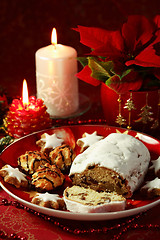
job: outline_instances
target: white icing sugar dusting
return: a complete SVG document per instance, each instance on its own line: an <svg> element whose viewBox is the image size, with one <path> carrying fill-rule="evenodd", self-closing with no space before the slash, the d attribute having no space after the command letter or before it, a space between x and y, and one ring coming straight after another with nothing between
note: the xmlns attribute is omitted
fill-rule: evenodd
<svg viewBox="0 0 160 240"><path fill-rule="evenodd" d="M157 173L160 169L160 156L157 160L151 161L152 165L150 168L150 169L154 169L155 173Z"/></svg>
<svg viewBox="0 0 160 240"><path fill-rule="evenodd" d="M57 138L56 134L48 135L50 134L45 133L44 135L45 137L41 139L44 143L45 141L45 147L43 148L55 148L59 146L63 143L64 140L60 138Z"/></svg>
<svg viewBox="0 0 160 240"><path fill-rule="evenodd" d="M105 167L113 170L120 174L124 178L126 178L131 189L133 191L140 185L144 178L145 173L147 172L150 159L150 154L147 148L142 142L131 136L126 134L116 133L112 133L105 138L95 143L88 148L82 153L75 158L70 170L70 175L77 173L81 173L90 166L97 165L101 167Z"/></svg>
<svg viewBox="0 0 160 240"><path fill-rule="evenodd" d="M58 194L51 194L47 192L45 193L37 193L35 197L33 198L39 199L45 202L50 201L56 202L57 200L61 199Z"/></svg>
<svg viewBox="0 0 160 240"><path fill-rule="evenodd" d="M153 189L160 189L160 180L158 177L154 179L155 180L149 181L142 187L142 189L146 188L150 191Z"/></svg>
<svg viewBox="0 0 160 240"><path fill-rule="evenodd" d="M64 198L64 199L67 209L68 210L72 212L83 213L97 213L112 212L123 211L125 208L125 201L116 201L106 202L106 203L95 206L93 206L85 205L76 201L72 201L67 199L68 198Z"/></svg>
<svg viewBox="0 0 160 240"><path fill-rule="evenodd" d="M87 147L90 146L95 143L104 138L102 136L98 136L97 133L97 131L93 132L92 134L84 133L85 137L83 137L77 140L77 143L81 142L79 141L83 142L83 147Z"/></svg>
<svg viewBox="0 0 160 240"><path fill-rule="evenodd" d="M9 176L12 177L16 178L19 182L24 181L26 181L26 175L21 172L20 172L18 168L14 168L9 165L5 165L7 166L4 166L2 170L3 170L7 171Z"/></svg>

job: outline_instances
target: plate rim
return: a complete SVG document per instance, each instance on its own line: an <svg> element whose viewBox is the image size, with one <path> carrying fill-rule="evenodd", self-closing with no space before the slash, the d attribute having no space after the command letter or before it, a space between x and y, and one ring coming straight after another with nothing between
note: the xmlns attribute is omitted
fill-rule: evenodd
<svg viewBox="0 0 160 240"><path fill-rule="evenodd" d="M8 189L3 184L0 179L0 185L4 191L19 202L28 207L31 209L46 215L64 219L67 219L81 221L96 221L111 220L118 219L131 216L148 210L160 204L160 199L158 199L154 201L143 206L138 207L131 209L126 209L122 211L113 212L101 213L76 213L67 211L57 210L49 208L39 206L30 202L19 197L13 193ZM138 131L125 129L126 128L110 126L106 124L76 124L74 125L57 126L53 126L50 128L31 133L18 139L17 139L4 149L0 154L0 156L12 145L30 136L38 134L42 132L53 130L59 128L82 127L84 126L95 127L107 127L115 130L116 129L124 131L134 132L135 133L139 133L143 135L148 136L153 139L159 142L157 143L160 144L160 140L153 137L147 134Z"/></svg>
<svg viewBox="0 0 160 240"><path fill-rule="evenodd" d="M143 206L132 209L128 209L121 211L114 212L100 213L76 213L67 211L57 210L40 206L37 205L23 199L17 196L6 188L3 184L4 183L0 182L0 185L7 194L8 192L8 194L19 202L33 210L37 211L41 213L49 216L61 218L66 219L82 221L97 221L110 220L122 218L127 217L138 214L139 213L144 212L160 204L160 199L158 199L153 202Z"/></svg>

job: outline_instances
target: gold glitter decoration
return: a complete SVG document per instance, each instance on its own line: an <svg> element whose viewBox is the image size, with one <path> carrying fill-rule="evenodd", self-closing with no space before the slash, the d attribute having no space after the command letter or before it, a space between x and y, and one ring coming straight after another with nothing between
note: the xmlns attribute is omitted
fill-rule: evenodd
<svg viewBox="0 0 160 240"><path fill-rule="evenodd" d="M158 129L160 125L159 119L160 117L160 90L158 90L158 98L159 96L158 104L158 108L157 117L154 122L152 126L151 125L151 129Z"/></svg>
<svg viewBox="0 0 160 240"><path fill-rule="evenodd" d="M125 104L124 109L128 109L129 113L128 121L128 125L127 128L129 129L133 128L131 126L131 112L132 110L136 110L132 97L132 93L130 93L130 97Z"/></svg>
<svg viewBox="0 0 160 240"><path fill-rule="evenodd" d="M127 109L129 110L127 111L136 110L135 106L133 102L132 98L130 98L127 100L127 104L126 102L124 108Z"/></svg>
<svg viewBox="0 0 160 240"><path fill-rule="evenodd" d="M120 113L117 117L116 122L117 123L121 126L122 125L126 125L126 119L124 119L121 115Z"/></svg>
<svg viewBox="0 0 160 240"><path fill-rule="evenodd" d="M145 106L141 108L141 110L142 112L138 115L141 116L138 120L135 121L138 122L142 122L143 124L147 124L149 122L155 120L151 117L150 117L153 113L148 110L151 110L153 108L147 105L145 105Z"/></svg>
<svg viewBox="0 0 160 240"><path fill-rule="evenodd" d="M138 120L134 121L136 122L139 123L137 122L142 122L143 124L147 124L147 123L152 121L155 119L150 116L154 114L153 113L149 111L153 108L152 107L148 105L148 92L146 95L146 105L143 107L141 109L142 112L138 115L141 116Z"/></svg>
<svg viewBox="0 0 160 240"><path fill-rule="evenodd" d="M151 127L151 129L157 129L160 125L159 126L159 121L160 120L156 119Z"/></svg>
<svg viewBox="0 0 160 240"><path fill-rule="evenodd" d="M125 120L121 114L121 110L122 106L121 107L122 100L121 99L121 95L118 96L120 97L116 100L119 102L119 115L117 117L115 122L119 124L120 126L125 125L126 125L126 118Z"/></svg>

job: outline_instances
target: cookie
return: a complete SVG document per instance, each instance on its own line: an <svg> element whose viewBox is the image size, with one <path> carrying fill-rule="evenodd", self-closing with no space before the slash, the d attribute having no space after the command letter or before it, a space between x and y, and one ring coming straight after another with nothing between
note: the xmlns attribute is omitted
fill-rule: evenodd
<svg viewBox="0 0 160 240"><path fill-rule="evenodd" d="M153 169L155 174L159 179L160 177L160 156L157 160L151 161L152 165L149 169Z"/></svg>
<svg viewBox="0 0 160 240"><path fill-rule="evenodd" d="M31 202L35 204L43 207L52 208L57 210L58 209L63 210L65 208L65 204L63 198L60 198L58 194L51 194L47 192L45 193L37 193L35 197L33 197Z"/></svg>
<svg viewBox="0 0 160 240"><path fill-rule="evenodd" d="M147 181L145 185L142 187L140 191L141 191L141 193L149 198L151 198L155 197L160 196L160 180L157 176L155 179L151 181Z"/></svg>
<svg viewBox="0 0 160 240"><path fill-rule="evenodd" d="M0 175L4 178L4 181L15 186L16 188L25 187L25 189L28 185L28 181L26 177L26 175L21 172L20 172L18 168L14 168L9 165L5 165L0 171Z"/></svg>
<svg viewBox="0 0 160 240"><path fill-rule="evenodd" d="M43 166L40 166L32 176L31 183L38 191L42 192L47 191L51 191L60 186L63 184L65 178L61 171L60 170L56 165L51 165L48 163Z"/></svg>
<svg viewBox="0 0 160 240"><path fill-rule="evenodd" d="M83 137L77 140L77 144L80 148L81 147L80 153L81 152L85 151L84 150L100 140L104 138L102 136L98 136L96 131L91 134L85 132L82 136Z"/></svg>
<svg viewBox="0 0 160 240"><path fill-rule="evenodd" d="M37 151L26 151L26 153L22 155L18 158L18 166L20 169L21 170L27 174L29 174L29 175L34 173L40 165L44 165L46 163L50 163L50 160L42 153L36 150Z"/></svg>
<svg viewBox="0 0 160 240"><path fill-rule="evenodd" d="M63 142L64 140L60 138L59 139L55 133L51 135L50 135L46 133L45 132L42 136L41 134L41 139L36 142L37 145L41 148L41 152L46 153L50 152L50 151L58 146L60 146Z"/></svg>
<svg viewBox="0 0 160 240"><path fill-rule="evenodd" d="M73 149L69 146L65 144L61 145L63 146L59 146L57 147L49 153L49 156L51 160L51 163L56 165L57 167L61 169L61 171L66 172L68 171L75 157L75 153Z"/></svg>

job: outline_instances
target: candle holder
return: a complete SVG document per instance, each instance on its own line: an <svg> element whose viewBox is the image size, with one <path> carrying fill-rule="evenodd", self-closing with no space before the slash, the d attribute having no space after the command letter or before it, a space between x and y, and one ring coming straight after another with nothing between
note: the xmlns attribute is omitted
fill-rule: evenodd
<svg viewBox="0 0 160 240"><path fill-rule="evenodd" d="M47 110L47 107L43 104L43 100L41 99L36 99L36 97L32 96L29 98L29 102L28 104L24 104L21 99L15 99L13 100L6 117L4 120L4 125L6 129L7 134L13 137L14 138L19 138L36 131L42 130L51 127L52 123L52 121L49 116L49 115L46 110Z"/></svg>

